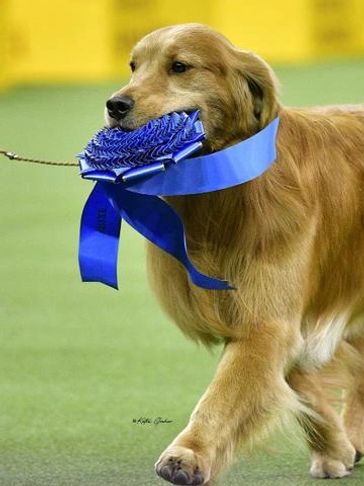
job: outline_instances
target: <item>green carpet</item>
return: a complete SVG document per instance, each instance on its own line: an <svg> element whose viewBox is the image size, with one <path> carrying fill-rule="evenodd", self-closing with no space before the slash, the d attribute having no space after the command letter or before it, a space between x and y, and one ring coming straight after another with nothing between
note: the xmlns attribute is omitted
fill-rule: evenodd
<svg viewBox="0 0 364 486"><path fill-rule="evenodd" d="M76 169L33 166L0 159L0 229L0 486L72 486L161 485L165 483L154 475L153 465L159 454L186 422L193 406L211 379L219 357L220 349L211 354L186 340L172 323L161 313L148 288L143 255L144 245L142 238L125 226L122 234L119 273L121 291L117 292L101 285L80 283L77 264L77 247L79 216L91 184L78 178ZM31 156L70 160L101 125L104 101L119 86L115 83L100 86L16 88L0 96L0 146ZM297 105L364 102L364 62L354 62L276 69L282 84L282 96L285 103ZM308 474L309 458L299 433L293 427L287 438L277 437L268 442L269 451L260 451L250 458L242 458L220 481L221 486L250 485L304 485L313 483ZM342 480L339 484L364 484L364 466L359 466L349 479ZM133 423L133 419L160 417L172 419L170 424L153 425Z"/></svg>

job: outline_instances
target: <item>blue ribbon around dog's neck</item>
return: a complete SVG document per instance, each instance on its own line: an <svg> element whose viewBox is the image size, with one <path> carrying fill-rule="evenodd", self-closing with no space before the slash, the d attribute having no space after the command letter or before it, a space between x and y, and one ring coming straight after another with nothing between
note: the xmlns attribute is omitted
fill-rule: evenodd
<svg viewBox="0 0 364 486"><path fill-rule="evenodd" d="M79 263L82 280L100 282L117 289L117 261L121 222L123 218L135 229L154 244L174 257L183 264L192 282L198 286L208 289L223 290L233 289L229 282L204 275L195 268L188 255L184 227L180 218L173 208L158 196L174 196L207 193L232 187L254 179L266 171L276 159L276 139L279 122L278 116L262 130L248 139L220 151L207 155L191 158L186 158L166 167L162 164L157 164L143 172L135 169L139 177L124 178L124 182L117 184L119 173L100 170L92 171L88 168L81 170L81 176L98 181L88 199L84 208L81 220L79 254Z"/></svg>

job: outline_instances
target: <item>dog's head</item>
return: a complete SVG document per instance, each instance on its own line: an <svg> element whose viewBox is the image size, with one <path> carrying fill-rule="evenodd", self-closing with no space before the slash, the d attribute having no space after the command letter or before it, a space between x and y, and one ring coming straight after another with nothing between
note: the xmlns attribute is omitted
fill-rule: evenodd
<svg viewBox="0 0 364 486"><path fill-rule="evenodd" d="M126 129L134 129L144 124L149 120L174 111L191 111L199 108L207 134L207 150L216 150L249 136L263 127L276 116L278 109L276 82L271 68L255 54L237 49L223 36L206 26L199 24L185 24L160 29L149 34L136 45L132 52L130 64L132 73L130 82L107 101L106 122L108 126L120 126Z"/></svg>

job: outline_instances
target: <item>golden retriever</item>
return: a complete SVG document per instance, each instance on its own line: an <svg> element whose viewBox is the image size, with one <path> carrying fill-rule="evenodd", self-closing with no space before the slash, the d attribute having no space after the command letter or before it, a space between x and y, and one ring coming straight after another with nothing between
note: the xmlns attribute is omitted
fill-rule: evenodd
<svg viewBox="0 0 364 486"><path fill-rule="evenodd" d="M224 343L224 352L214 379L196 406L187 425L161 455L156 464L156 473L171 483L191 485L211 484L221 470L231 462L238 448L257 439L287 411L292 411L302 426L312 458L311 473L314 477L340 478L348 475L364 449L364 106L346 106L306 109L282 108L277 95L277 82L271 68L258 55L235 48L225 37L203 24L184 24L160 29L144 37L133 50L130 64L132 72L130 82L108 100L106 118L108 125L133 129L154 118L173 111L199 109L207 134L204 152L216 151L251 136L279 115L280 123L277 144L278 158L268 171L253 181L233 188L201 195L167 198L183 219L186 229L189 252L196 266L206 274L227 279L237 287L236 291L207 291L190 283L184 270L178 262L155 246L148 245L148 258L151 283L164 309L188 337L205 344ZM341 418L328 400L323 384L331 380L334 362L346 370L346 402Z"/></svg>

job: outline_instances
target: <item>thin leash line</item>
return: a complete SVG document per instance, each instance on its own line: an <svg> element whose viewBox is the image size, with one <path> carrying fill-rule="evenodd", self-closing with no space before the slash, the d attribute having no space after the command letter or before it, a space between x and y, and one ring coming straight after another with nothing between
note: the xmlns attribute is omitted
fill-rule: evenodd
<svg viewBox="0 0 364 486"><path fill-rule="evenodd" d="M46 160L32 158L22 157L13 152L1 149L0 150L0 155L2 155L6 157L10 160L24 162L28 162L37 164L53 166L74 167L79 167L79 164L76 162L61 162Z"/></svg>

